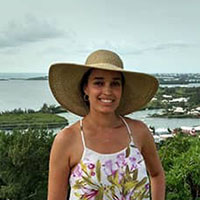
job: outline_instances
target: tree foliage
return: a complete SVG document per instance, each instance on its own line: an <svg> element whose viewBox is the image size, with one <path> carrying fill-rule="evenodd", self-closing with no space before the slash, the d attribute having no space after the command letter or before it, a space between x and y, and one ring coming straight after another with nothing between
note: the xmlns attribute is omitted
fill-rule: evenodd
<svg viewBox="0 0 200 200"><path fill-rule="evenodd" d="M200 141L199 137L194 137L188 136L181 134L172 139L168 140L161 145L159 152L166 175L167 196L166 200L195 200L200 199L200 159Z"/></svg>
<svg viewBox="0 0 200 200"><path fill-rule="evenodd" d="M43 129L30 129L26 131L16 130L10 133L0 132L0 200L23 200L27 199L34 200L46 199L47 193L48 171L49 154L50 150L54 137L53 132L48 131Z"/></svg>
<svg viewBox="0 0 200 200"><path fill-rule="evenodd" d="M48 113L55 114L65 112L66 112L68 111L60 106L57 106L53 104L54 105L49 105L45 103L44 103L40 109L39 110L27 109L17 108L10 111L6 110L8 111L4 111L0 112L0 115L9 114L21 114L36 113Z"/></svg>
<svg viewBox="0 0 200 200"><path fill-rule="evenodd" d="M200 96L200 87L159 87L159 88L155 96L154 100L149 102L145 108L152 109L169 109L174 107L175 106L183 107L185 109L190 110L199 106L200 106L200 100L199 102ZM186 98L189 100L186 102L178 102L180 101L174 102L170 102L167 100L177 99L175 98L180 98L182 97ZM163 97L163 95L168 95L172 97L168 99L167 99Z"/></svg>
<svg viewBox="0 0 200 200"><path fill-rule="evenodd" d="M66 118L59 116L55 114L50 113L34 112L36 113L22 113L18 114L14 113L8 113L0 114L0 129L5 130L12 130L15 128L22 129L26 129L31 127L38 128L58 128L62 127L62 128L68 125L68 121Z"/></svg>

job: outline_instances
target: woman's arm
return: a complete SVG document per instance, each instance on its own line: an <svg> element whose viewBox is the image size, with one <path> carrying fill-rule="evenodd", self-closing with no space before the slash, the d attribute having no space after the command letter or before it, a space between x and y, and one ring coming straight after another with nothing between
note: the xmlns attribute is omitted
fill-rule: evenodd
<svg viewBox="0 0 200 200"><path fill-rule="evenodd" d="M53 143L50 156L49 169L48 191L48 200L66 200L67 195L68 183L68 179L70 171L69 157L70 159L69 150L70 145L69 142L70 141L66 136L66 131L61 131L55 138L54 142Z"/></svg>
<svg viewBox="0 0 200 200"><path fill-rule="evenodd" d="M154 139L152 135L146 125L142 123L141 127L142 131L142 142L141 151L143 155L149 174L151 183L151 192L152 200L164 200L165 198L165 178L164 171L161 164L157 151L156 146L154 142Z"/></svg>
<svg viewBox="0 0 200 200"><path fill-rule="evenodd" d="M152 200L164 200L165 198L165 177L163 169L158 155L154 141L154 139L148 128L143 122L135 120L132 120L132 124L131 122L133 133L134 141L140 150L144 158L147 169L149 173L151 185L151 192Z"/></svg>

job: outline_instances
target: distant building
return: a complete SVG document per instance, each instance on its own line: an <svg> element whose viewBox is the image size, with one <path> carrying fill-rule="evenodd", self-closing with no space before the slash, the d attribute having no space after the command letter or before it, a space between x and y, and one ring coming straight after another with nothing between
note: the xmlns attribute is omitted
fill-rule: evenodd
<svg viewBox="0 0 200 200"><path fill-rule="evenodd" d="M153 97L151 101L157 101L157 98L155 97Z"/></svg>
<svg viewBox="0 0 200 200"><path fill-rule="evenodd" d="M164 95L166 94L162 95L163 98L172 99L172 95Z"/></svg>
<svg viewBox="0 0 200 200"><path fill-rule="evenodd" d="M200 107L198 107L196 108L194 109L200 112Z"/></svg>
<svg viewBox="0 0 200 200"><path fill-rule="evenodd" d="M200 133L200 126L192 127L183 126L181 127L180 128L183 133L185 133L191 135L197 135L195 134Z"/></svg>
<svg viewBox="0 0 200 200"><path fill-rule="evenodd" d="M172 103L175 102L173 103L178 102L187 102L189 98L181 97L180 98L176 98L169 101L171 103Z"/></svg>
<svg viewBox="0 0 200 200"><path fill-rule="evenodd" d="M181 107L176 107L174 111L172 112L182 114L186 111Z"/></svg>

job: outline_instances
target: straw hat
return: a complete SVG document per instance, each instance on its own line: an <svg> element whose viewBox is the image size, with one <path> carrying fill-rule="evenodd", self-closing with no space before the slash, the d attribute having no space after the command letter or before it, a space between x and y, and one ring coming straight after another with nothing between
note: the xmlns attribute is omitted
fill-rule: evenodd
<svg viewBox="0 0 200 200"><path fill-rule="evenodd" d="M58 63L50 65L49 76L49 82L51 90L54 96L61 106L69 111L78 115L83 116L87 115L89 111L88 107L83 99L80 88L80 84L83 76L85 72L92 68L97 69L116 71L122 72L124 76L125 80L125 84L123 90L123 94L121 98L119 106L116 111L119 115L125 115L131 113L140 109L146 105L152 98L155 94L158 88L158 82L156 78L148 74L136 72L128 71L124 70L122 61L119 56L115 53L111 51L105 50L97 50L88 56L85 65L81 64L67 63Z"/></svg>

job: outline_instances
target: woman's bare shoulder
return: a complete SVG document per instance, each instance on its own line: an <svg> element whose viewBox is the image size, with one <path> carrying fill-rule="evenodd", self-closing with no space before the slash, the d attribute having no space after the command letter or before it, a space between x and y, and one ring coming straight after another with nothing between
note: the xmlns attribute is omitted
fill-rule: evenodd
<svg viewBox="0 0 200 200"><path fill-rule="evenodd" d="M59 146L68 147L72 146L73 142L74 143L77 137L78 132L79 128L79 122L77 122L68 127L63 128L63 129L58 132L54 140L54 143L57 143ZM69 144L70 144L72 145L68 145Z"/></svg>
<svg viewBox="0 0 200 200"><path fill-rule="evenodd" d="M125 119L129 126L130 127L132 136L133 136L134 142L139 149L142 150L142 147L143 149L145 143L148 143L148 141L152 140L152 135L147 125L143 122L142 121L133 119L126 117Z"/></svg>
<svg viewBox="0 0 200 200"><path fill-rule="evenodd" d="M140 134L144 134L149 132L149 129L145 123L140 120L132 119L128 117L125 117L125 119L128 124L131 128L133 132L135 132L136 135L139 131Z"/></svg>

